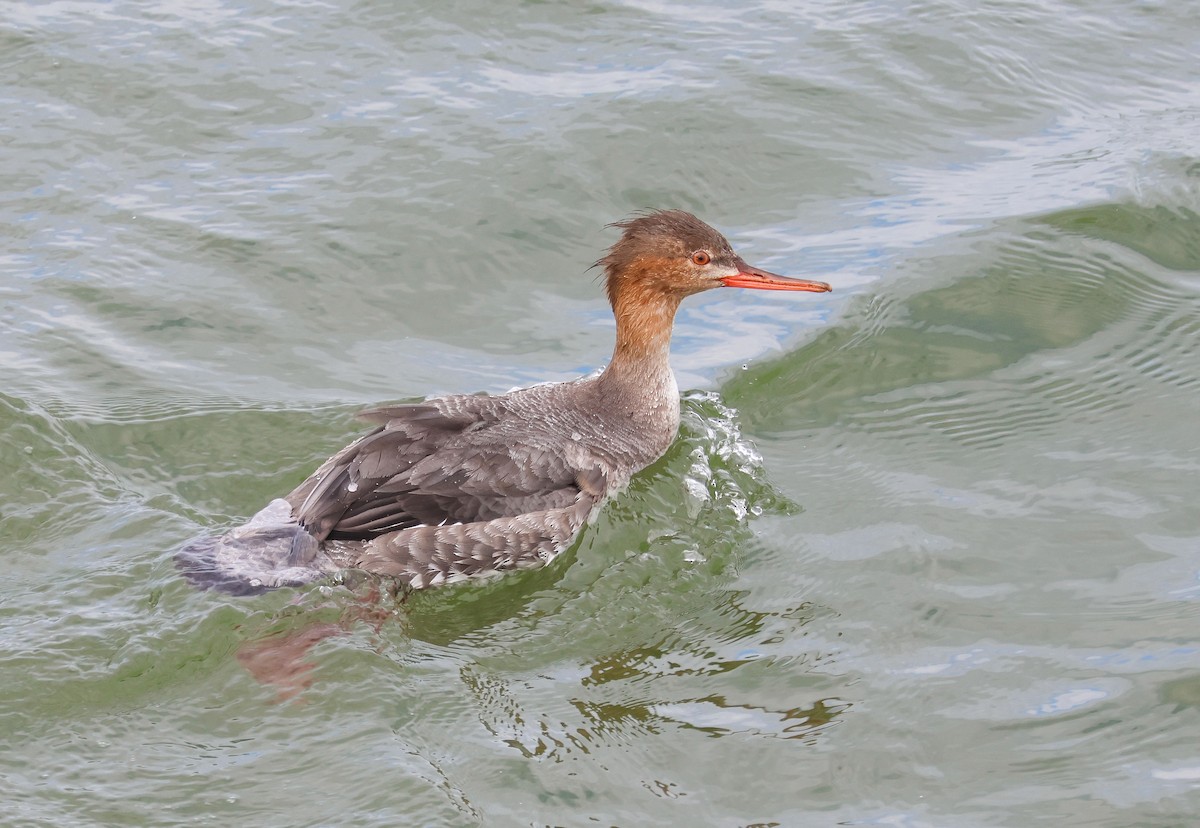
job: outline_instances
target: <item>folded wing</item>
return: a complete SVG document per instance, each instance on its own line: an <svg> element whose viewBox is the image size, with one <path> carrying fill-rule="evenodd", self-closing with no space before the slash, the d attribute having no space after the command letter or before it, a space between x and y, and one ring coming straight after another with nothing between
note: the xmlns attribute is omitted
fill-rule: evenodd
<svg viewBox="0 0 1200 828"><path fill-rule="evenodd" d="M503 425L503 398L459 397L371 410L361 416L380 426L331 458L287 498L297 519L318 541L368 539L419 526L434 527L490 521L501 518L563 509L578 503L582 488L590 501L600 499L605 483L596 470L581 471L570 467L560 456L513 441Z"/></svg>

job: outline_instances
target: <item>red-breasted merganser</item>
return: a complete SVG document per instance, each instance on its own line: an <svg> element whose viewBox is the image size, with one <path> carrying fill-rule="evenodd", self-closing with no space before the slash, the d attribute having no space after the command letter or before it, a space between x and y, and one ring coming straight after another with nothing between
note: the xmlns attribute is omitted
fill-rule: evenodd
<svg viewBox="0 0 1200 828"><path fill-rule="evenodd" d="M633 475L659 458L674 440L680 422L679 393L668 357L674 316L683 297L719 286L826 293L829 284L780 276L746 264L721 234L686 211L668 210L645 214L616 224L623 235L596 264L605 268L607 295L616 319L616 342L611 361L601 373L572 381L531 386L498 396L456 395L370 410L360 416L378 426L333 456L285 498L274 500L243 526L190 543L176 557L181 569L194 583L239 594L316 581L340 570L354 568L393 577L413 588L429 587L493 572L545 565L567 546L608 495L626 486Z"/></svg>

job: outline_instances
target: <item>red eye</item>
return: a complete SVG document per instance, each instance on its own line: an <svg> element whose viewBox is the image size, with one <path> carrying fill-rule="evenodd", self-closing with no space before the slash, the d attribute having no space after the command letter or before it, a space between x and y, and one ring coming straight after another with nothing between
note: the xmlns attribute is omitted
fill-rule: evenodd
<svg viewBox="0 0 1200 828"><path fill-rule="evenodd" d="M710 263L711 259L710 254L702 250L694 253L691 258L694 264L702 266Z"/></svg>

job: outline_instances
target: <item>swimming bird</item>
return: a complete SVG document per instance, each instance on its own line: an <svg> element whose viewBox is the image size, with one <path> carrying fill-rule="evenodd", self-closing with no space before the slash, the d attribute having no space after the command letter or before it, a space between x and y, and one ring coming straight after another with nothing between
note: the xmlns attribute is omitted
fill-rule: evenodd
<svg viewBox="0 0 1200 828"><path fill-rule="evenodd" d="M376 427L330 458L286 497L275 499L242 526L191 542L176 555L179 568L194 584L239 594L310 583L351 567L394 578L412 588L430 587L488 573L545 565L566 548L607 497L625 487L633 475L662 456L676 436L680 420L679 392L668 358L675 313L684 297L717 287L820 292L831 291L829 284L777 275L747 264L720 233L686 211L664 209L612 224L623 233L596 265L603 268L607 296L616 320L616 342L610 362L601 372L568 382L540 384L499 395L453 395L368 410L359 415Z"/></svg>

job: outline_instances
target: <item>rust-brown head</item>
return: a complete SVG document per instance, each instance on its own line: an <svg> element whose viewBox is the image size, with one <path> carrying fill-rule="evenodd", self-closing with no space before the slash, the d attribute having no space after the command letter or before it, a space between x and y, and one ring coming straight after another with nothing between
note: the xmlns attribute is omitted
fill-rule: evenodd
<svg viewBox="0 0 1200 828"><path fill-rule="evenodd" d="M607 279L606 290L611 304L616 305L618 297L628 290L653 291L680 297L722 286L770 290L825 292L832 290L826 283L781 276L749 265L735 253L728 242L720 233L691 214L681 210L664 210L645 214L611 225L624 231L621 237L596 264L604 267Z"/></svg>

